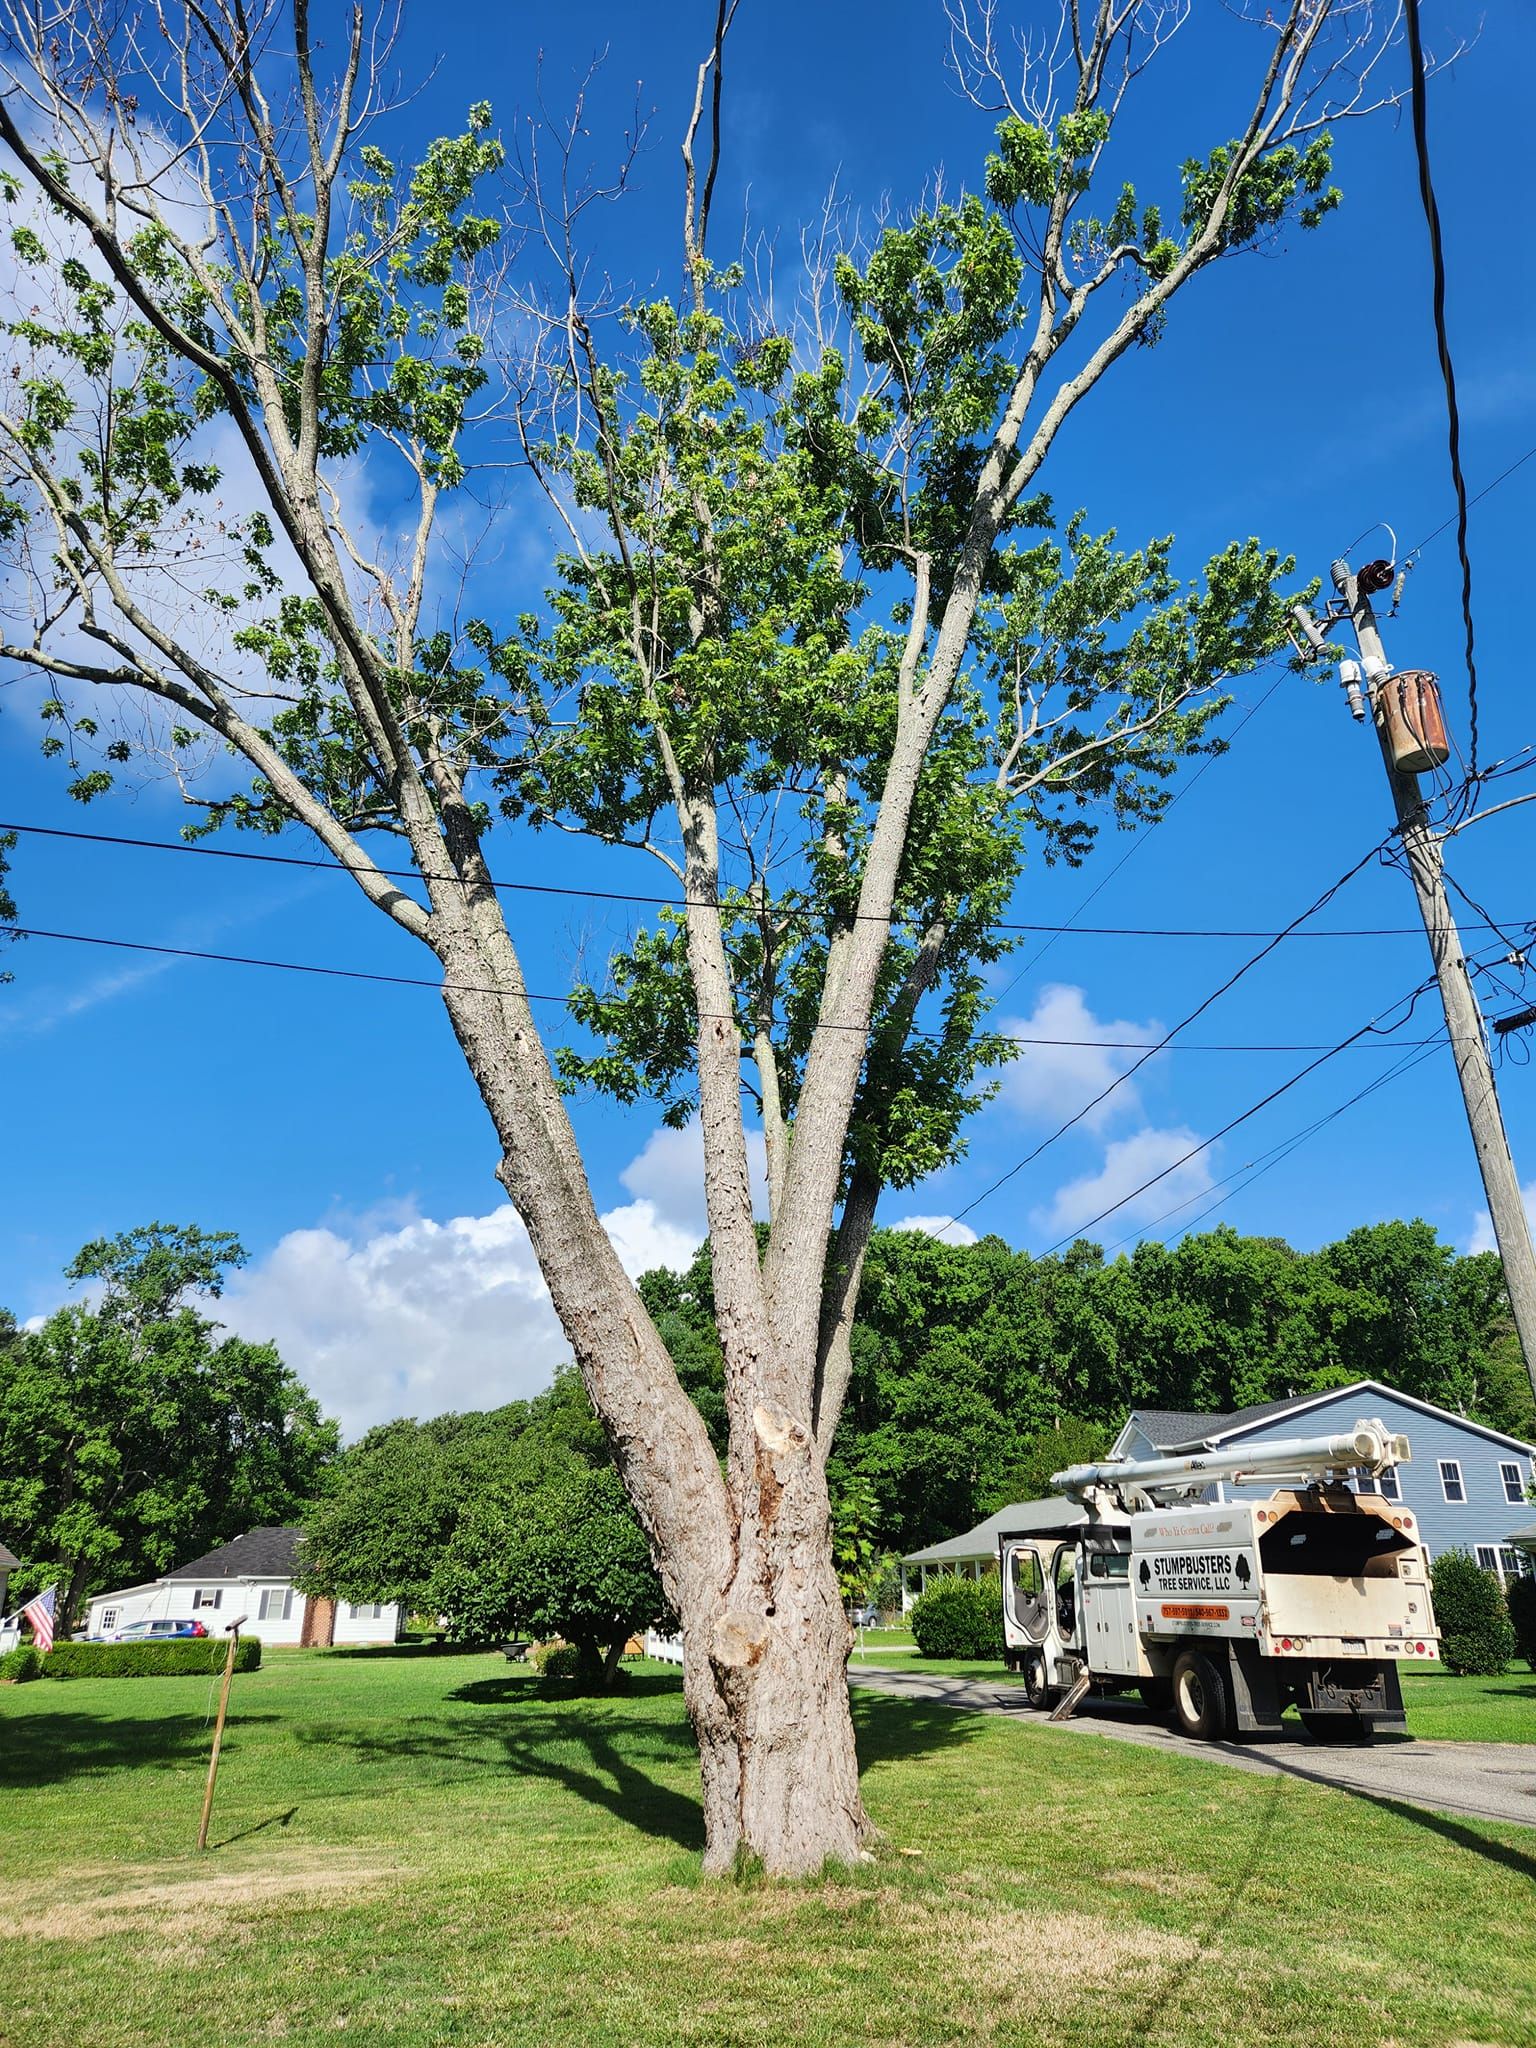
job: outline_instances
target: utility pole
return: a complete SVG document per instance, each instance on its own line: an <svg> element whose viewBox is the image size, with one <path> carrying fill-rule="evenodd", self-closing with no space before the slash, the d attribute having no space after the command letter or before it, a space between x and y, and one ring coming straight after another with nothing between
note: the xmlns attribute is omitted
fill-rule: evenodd
<svg viewBox="0 0 1536 2048"><path fill-rule="evenodd" d="M1321 628L1297 607L1297 620L1314 650L1323 647L1323 630L1347 620L1354 630L1368 699L1397 816L1400 838L1428 939L1468 1121L1501 1260L1514 1323L1532 1385L1536 1392L1536 1257L1499 1102L1485 1028L1445 888L1440 844L1430 826L1417 772L1404 772L1395 759L1387 694L1394 685L1370 594L1392 582L1390 564L1370 564L1357 575L1342 558L1330 566L1339 599ZM1364 717L1358 681L1345 666L1345 682L1356 717Z"/></svg>

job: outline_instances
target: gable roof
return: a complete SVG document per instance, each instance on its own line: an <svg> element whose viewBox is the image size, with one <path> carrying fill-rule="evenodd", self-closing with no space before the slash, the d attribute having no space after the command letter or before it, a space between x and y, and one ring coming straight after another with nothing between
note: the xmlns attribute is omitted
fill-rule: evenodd
<svg viewBox="0 0 1536 2048"><path fill-rule="evenodd" d="M297 1569L296 1554L303 1531L298 1525L255 1529L206 1554L163 1575L168 1580L290 1579Z"/></svg>
<svg viewBox="0 0 1536 2048"><path fill-rule="evenodd" d="M0 1542L0 1570L7 1571L19 1564L20 1560L10 1552L3 1542Z"/></svg>
<svg viewBox="0 0 1536 2048"><path fill-rule="evenodd" d="M1345 1386L1255 1405L1225 1414L1134 1409L1129 1417L1159 1450L1170 1453L1200 1448L1246 1434L1277 1416L1302 1413L1347 1396L1381 1396L1499 1443L1533 1454L1535 1445L1375 1380L1363 1379Z"/></svg>

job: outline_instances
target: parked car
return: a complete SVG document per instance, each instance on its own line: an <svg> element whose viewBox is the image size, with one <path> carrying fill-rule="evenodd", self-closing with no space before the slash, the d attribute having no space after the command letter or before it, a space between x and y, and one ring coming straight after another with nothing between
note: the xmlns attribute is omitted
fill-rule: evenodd
<svg viewBox="0 0 1536 2048"><path fill-rule="evenodd" d="M857 1628L877 1627L880 1623L881 1617L879 1608L870 1602L852 1609L851 1616L852 1624Z"/></svg>
<svg viewBox="0 0 1536 2048"><path fill-rule="evenodd" d="M94 1639L117 1642L136 1642L150 1640L205 1637L208 1632L204 1624L194 1619L155 1618L135 1622Z"/></svg>

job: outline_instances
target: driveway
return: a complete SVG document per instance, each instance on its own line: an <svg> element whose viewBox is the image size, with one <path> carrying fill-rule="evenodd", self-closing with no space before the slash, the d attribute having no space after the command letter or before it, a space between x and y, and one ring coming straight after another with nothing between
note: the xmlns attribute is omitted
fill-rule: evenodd
<svg viewBox="0 0 1536 2048"><path fill-rule="evenodd" d="M1314 1744L1301 1731L1239 1743L1212 1744L1187 1738L1126 1700L1086 1700L1069 1722L1056 1725L1069 1732L1104 1736L1261 1774L1282 1774L1436 1812L1536 1826L1536 1744L1461 1743L1384 1737L1363 1747ZM980 1681L908 1670L865 1666L850 1672L850 1683L893 1695L1046 1724L1025 1705L1022 1685Z"/></svg>

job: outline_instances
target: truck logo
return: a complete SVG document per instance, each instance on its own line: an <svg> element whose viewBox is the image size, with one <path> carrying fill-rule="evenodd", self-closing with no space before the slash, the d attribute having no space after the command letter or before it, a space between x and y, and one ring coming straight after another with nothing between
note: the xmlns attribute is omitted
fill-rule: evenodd
<svg viewBox="0 0 1536 2048"><path fill-rule="evenodd" d="M1158 1555L1143 1560L1139 1577L1144 1590L1155 1579L1162 1594L1219 1594L1233 1591L1235 1582L1243 1588L1252 1580L1252 1568L1241 1552L1220 1550Z"/></svg>

